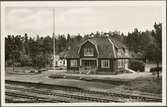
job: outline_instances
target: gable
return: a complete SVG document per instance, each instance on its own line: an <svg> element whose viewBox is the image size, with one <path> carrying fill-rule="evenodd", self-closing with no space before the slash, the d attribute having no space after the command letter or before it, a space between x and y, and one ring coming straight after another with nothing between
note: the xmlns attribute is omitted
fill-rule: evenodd
<svg viewBox="0 0 167 107"><path fill-rule="evenodd" d="M96 48L96 44L91 43L89 40L85 42L81 45L79 50L78 53L80 57L97 57L98 53L98 49ZM93 56L85 56L84 54L84 50L85 48L89 48L93 49Z"/></svg>

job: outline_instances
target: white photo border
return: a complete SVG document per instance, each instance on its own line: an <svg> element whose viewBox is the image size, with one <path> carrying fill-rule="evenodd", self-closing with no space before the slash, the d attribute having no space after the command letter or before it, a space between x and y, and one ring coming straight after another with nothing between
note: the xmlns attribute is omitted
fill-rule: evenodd
<svg viewBox="0 0 167 107"><path fill-rule="evenodd" d="M166 1L23 1L7 2L3 1L2 3L1 1L1 99L2 101L1 102L2 106L165 106L166 104ZM16 104L10 104L5 103L5 36L3 35L7 35L5 33L5 7L10 7L8 6L13 6L24 7L22 6L29 7L46 7L65 6L161 6L162 8L162 32L162 71L163 69L162 76L162 103L54 103L38 103L30 104L32 103Z"/></svg>

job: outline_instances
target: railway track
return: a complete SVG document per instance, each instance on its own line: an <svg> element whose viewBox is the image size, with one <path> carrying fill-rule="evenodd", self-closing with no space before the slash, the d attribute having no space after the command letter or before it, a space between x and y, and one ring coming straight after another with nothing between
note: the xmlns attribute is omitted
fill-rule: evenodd
<svg viewBox="0 0 167 107"><path fill-rule="evenodd" d="M81 100L87 102L87 101L92 102L123 102L121 101L110 99L103 98L90 96L79 95L68 93L69 94L61 92L56 92L42 91L38 89L31 89L33 88L29 89L25 88L11 87L7 86L6 89L14 90L18 90L24 92L28 92L33 94L34 93L53 96L58 96L68 98Z"/></svg>
<svg viewBox="0 0 167 107"><path fill-rule="evenodd" d="M51 99L46 98L48 99L45 98L32 96L33 95L27 95L18 93L10 92L5 92L5 95L10 96L16 98L22 98L24 103L26 101L27 102L34 103L35 102L40 103L44 102L55 103L70 103L65 101L60 100L56 100L54 99L55 100ZM21 102L19 101L13 101L11 98L7 100L9 100L10 103L10 101L13 102Z"/></svg>
<svg viewBox="0 0 167 107"><path fill-rule="evenodd" d="M15 85L20 85L26 87L34 87L36 88L26 89L28 88L18 87L12 87L6 86L7 89L11 89L15 90L26 91L34 93L49 95L54 96L59 96L69 98L82 100L96 102L124 102L128 101L139 102L161 102L162 100L163 99L152 96L134 95L118 93L104 92L93 91L80 89L75 87L56 86L54 84L54 86L46 84L34 83L21 82L13 81L6 81L6 84ZM43 89L43 87L50 89L48 90L44 90L38 89L39 87ZM62 90L66 92L66 93L61 92L57 92L57 90ZM94 96L100 95L100 97L94 97L90 95L96 95ZM78 93L76 94L72 94L73 92ZM53 92L54 91L49 91L52 90L56 90ZM82 95L82 94L86 94L87 95ZM79 95L77 94L80 93Z"/></svg>

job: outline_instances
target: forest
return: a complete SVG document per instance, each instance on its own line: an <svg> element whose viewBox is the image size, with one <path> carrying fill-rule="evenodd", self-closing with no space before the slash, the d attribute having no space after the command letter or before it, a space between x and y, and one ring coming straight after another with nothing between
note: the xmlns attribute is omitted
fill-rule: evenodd
<svg viewBox="0 0 167 107"><path fill-rule="evenodd" d="M95 37L100 37L111 36L119 40L125 44L134 57L142 57L148 59L148 60L157 64L157 66L161 63L162 59L162 24L160 23L154 23L153 27L155 28L150 31L148 30L144 31L140 31L136 27L133 32L129 33L126 36L124 33L120 33L120 31L99 32L92 33L83 35L78 34L76 35L64 34L60 35L56 35L55 42L55 46L56 54L60 54L59 53L64 51L68 51L68 49L79 42L85 39ZM26 33L23 35L16 35L8 34L5 38L5 66L30 66L35 68L39 68L48 66L52 66L53 54L53 39L52 35L48 35L44 37L38 35L34 38L30 35Z"/></svg>

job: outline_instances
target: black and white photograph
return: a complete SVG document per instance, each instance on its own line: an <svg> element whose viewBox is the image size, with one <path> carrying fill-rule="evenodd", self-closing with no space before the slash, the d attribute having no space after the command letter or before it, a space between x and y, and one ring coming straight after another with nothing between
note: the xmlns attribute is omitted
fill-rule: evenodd
<svg viewBox="0 0 167 107"><path fill-rule="evenodd" d="M3 1L1 4L1 95L2 105L7 106L58 106L62 105L69 106L84 106L124 106L129 105L146 106L150 105L155 106L162 106L166 105L166 1L23 1L7 2Z"/></svg>

